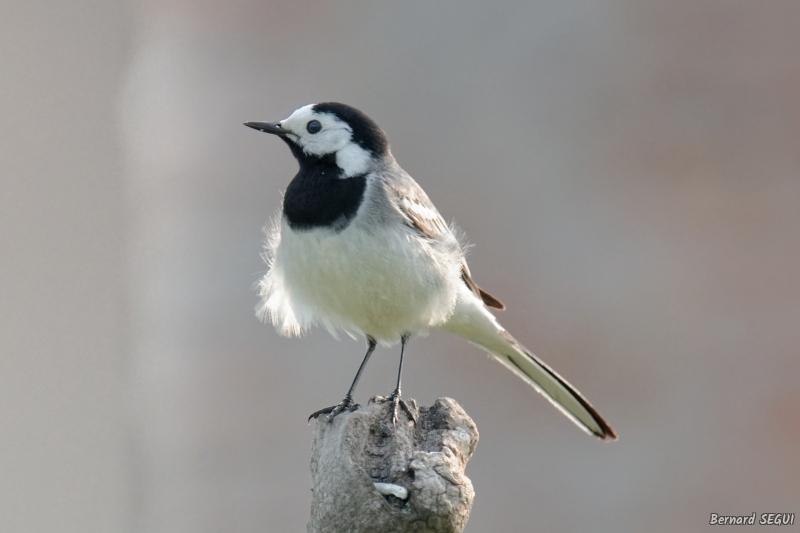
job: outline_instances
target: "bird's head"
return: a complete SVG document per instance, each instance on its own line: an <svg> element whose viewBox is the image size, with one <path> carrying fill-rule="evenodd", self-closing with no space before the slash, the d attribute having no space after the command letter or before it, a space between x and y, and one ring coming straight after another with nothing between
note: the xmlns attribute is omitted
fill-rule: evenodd
<svg viewBox="0 0 800 533"><path fill-rule="evenodd" d="M246 126L279 136L288 144L301 166L321 162L335 163L343 171L345 176L356 176L366 172L379 160L389 154L388 141L385 134L375 122L359 110L344 104L332 102L306 105L296 110L287 118L278 122L246 122Z"/></svg>

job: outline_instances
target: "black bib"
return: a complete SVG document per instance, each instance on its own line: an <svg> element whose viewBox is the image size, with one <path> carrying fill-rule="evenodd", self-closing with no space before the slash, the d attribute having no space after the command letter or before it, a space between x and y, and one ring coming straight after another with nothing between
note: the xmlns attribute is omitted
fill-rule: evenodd
<svg viewBox="0 0 800 533"><path fill-rule="evenodd" d="M301 170L292 180L286 190L283 201L283 213L291 228L295 230L309 230L315 228L328 226L338 232L347 227L362 203L366 187L366 175L345 178L342 171L335 163L331 164L323 160L319 160L314 164L301 166Z"/></svg>

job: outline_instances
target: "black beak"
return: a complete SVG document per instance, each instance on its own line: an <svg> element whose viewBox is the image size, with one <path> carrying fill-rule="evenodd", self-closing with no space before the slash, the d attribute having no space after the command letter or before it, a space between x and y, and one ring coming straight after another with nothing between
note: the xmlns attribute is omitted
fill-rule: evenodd
<svg viewBox="0 0 800 533"><path fill-rule="evenodd" d="M279 122L245 122L244 125L257 130L264 132L283 136L290 132L288 132L282 128Z"/></svg>

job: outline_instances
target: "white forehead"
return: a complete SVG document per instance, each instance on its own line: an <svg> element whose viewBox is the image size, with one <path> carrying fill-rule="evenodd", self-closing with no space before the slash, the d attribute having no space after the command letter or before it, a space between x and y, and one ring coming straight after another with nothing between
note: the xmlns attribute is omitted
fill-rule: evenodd
<svg viewBox="0 0 800 533"><path fill-rule="evenodd" d="M351 131L350 126L333 115L326 113L316 113L313 109L315 104L309 104L296 110L287 118L281 122L282 127L291 131L298 135L303 135L306 131L306 127L309 121L314 120L318 120L324 129L344 129Z"/></svg>

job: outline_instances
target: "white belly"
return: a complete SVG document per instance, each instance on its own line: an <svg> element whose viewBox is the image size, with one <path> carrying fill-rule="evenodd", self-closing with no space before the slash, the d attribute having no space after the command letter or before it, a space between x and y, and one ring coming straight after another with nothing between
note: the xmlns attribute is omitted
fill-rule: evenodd
<svg viewBox="0 0 800 533"><path fill-rule="evenodd" d="M368 230L353 224L338 234L328 230L294 232L283 222L281 230L282 237L275 250L270 271L261 282L262 311L284 335L298 334L310 325L321 323L332 330L340 328L351 334L361 333L384 343L395 343L404 333L413 333L440 325L448 319L454 308L460 265L455 257L450 257L409 231L391 231L381 228Z"/></svg>

